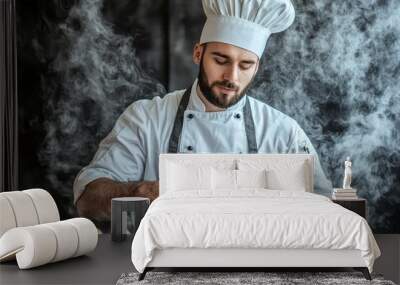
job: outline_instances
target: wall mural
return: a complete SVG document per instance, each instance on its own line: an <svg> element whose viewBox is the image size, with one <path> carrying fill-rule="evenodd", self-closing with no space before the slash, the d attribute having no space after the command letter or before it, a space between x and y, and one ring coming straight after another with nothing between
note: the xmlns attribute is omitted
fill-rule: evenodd
<svg viewBox="0 0 400 285"><path fill-rule="evenodd" d="M201 7L201 1L168 0L136 1L119 0L45 1L21 1L17 2L20 132L20 188L43 187L51 191L64 217L76 215L72 202L72 183L79 170L91 160L100 140L110 131L118 117L129 104L138 99L164 96L165 92L188 87L198 73L191 59L193 44L198 40L205 19ZM395 0L345 1L316 1L292 0L296 9L296 21L286 32L272 36L268 42L259 72L249 94L295 118L308 134L318 151L326 173L336 186L341 186L344 157L351 156L353 163L353 187L358 188L358 195L368 200L368 220L375 233L400 233L400 98L400 17L400 4Z"/></svg>

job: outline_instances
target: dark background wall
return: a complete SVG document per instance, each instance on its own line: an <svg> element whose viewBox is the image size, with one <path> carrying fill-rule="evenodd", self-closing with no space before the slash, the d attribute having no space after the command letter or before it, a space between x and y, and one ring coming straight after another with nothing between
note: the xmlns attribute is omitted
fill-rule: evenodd
<svg viewBox="0 0 400 285"><path fill-rule="evenodd" d="M79 170L91 160L100 140L110 131L117 118L130 103L138 99L164 95L168 91L185 88L196 78L197 70L191 59L192 46L198 41L205 20L200 1L168 0L99 0L71 1L17 0L19 118L20 154L19 175L20 189L38 187L46 188L53 194L64 218L76 215L72 202L72 183ZM376 233L400 233L400 104L400 35L400 3L396 0L342 1L315 1L293 0L297 12L294 24L284 33L273 35L268 42L260 70L250 94L295 118L309 135L318 151L327 175L337 187L341 185L344 157L351 156L353 163L353 186L359 190L358 194L368 200L369 208L368 221Z"/></svg>

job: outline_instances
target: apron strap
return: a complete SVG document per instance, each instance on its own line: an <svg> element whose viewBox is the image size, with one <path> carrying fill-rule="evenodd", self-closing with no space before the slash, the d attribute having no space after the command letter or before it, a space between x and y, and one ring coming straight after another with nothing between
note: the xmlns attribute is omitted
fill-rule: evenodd
<svg viewBox="0 0 400 285"><path fill-rule="evenodd" d="M183 126L184 114L185 111L187 107L189 100L191 91L191 87L187 88L182 98L181 99L174 122L172 133L170 138L169 143L168 153L177 153L178 151L178 147L179 141Z"/></svg>
<svg viewBox="0 0 400 285"><path fill-rule="evenodd" d="M246 133L248 145L248 152L251 153L258 153L258 149L256 139L254 122L248 96L247 95L246 100L246 101L243 112L244 114L245 131Z"/></svg>
<svg viewBox="0 0 400 285"><path fill-rule="evenodd" d="M174 122L172 133L169 142L168 153L177 153L178 151L179 140L182 132L184 116L184 113L188 105L189 100L191 91L191 87L186 89L186 90L181 99ZM258 153L258 150L255 133L255 128L248 96L247 96L245 105L243 110L244 116L245 130L247 138L248 146L248 153Z"/></svg>

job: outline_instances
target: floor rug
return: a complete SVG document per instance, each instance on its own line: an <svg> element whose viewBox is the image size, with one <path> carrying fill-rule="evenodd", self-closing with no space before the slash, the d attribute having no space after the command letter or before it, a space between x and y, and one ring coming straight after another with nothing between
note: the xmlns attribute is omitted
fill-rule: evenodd
<svg viewBox="0 0 400 285"><path fill-rule="evenodd" d="M238 284L242 285L251 284L260 284L275 285L279 284L286 285L309 284L342 285L358 284L379 285L395 285L394 282L386 280L380 275L371 274L373 281L366 280L361 272L165 272L149 271L146 275L144 280L138 281L139 273L126 273L121 275L116 284L118 285L155 284L159 285L168 284L174 285L193 284L211 284L215 285L219 284L226 285Z"/></svg>

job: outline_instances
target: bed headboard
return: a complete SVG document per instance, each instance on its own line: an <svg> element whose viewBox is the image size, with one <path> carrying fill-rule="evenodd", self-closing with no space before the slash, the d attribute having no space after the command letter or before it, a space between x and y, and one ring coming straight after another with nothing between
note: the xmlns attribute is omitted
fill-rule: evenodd
<svg viewBox="0 0 400 285"><path fill-rule="evenodd" d="M164 153L159 156L159 188L160 195L167 192L168 178L168 170L170 163L180 164L186 167L192 167L206 166L219 167L222 165L231 169L266 169L270 171L271 175L268 179L272 185L271 189L279 188L279 184L286 183L285 185L293 185L299 188L303 187L305 192L313 192L314 178L314 157L310 154L228 154L220 153L216 154L182 153Z"/></svg>

